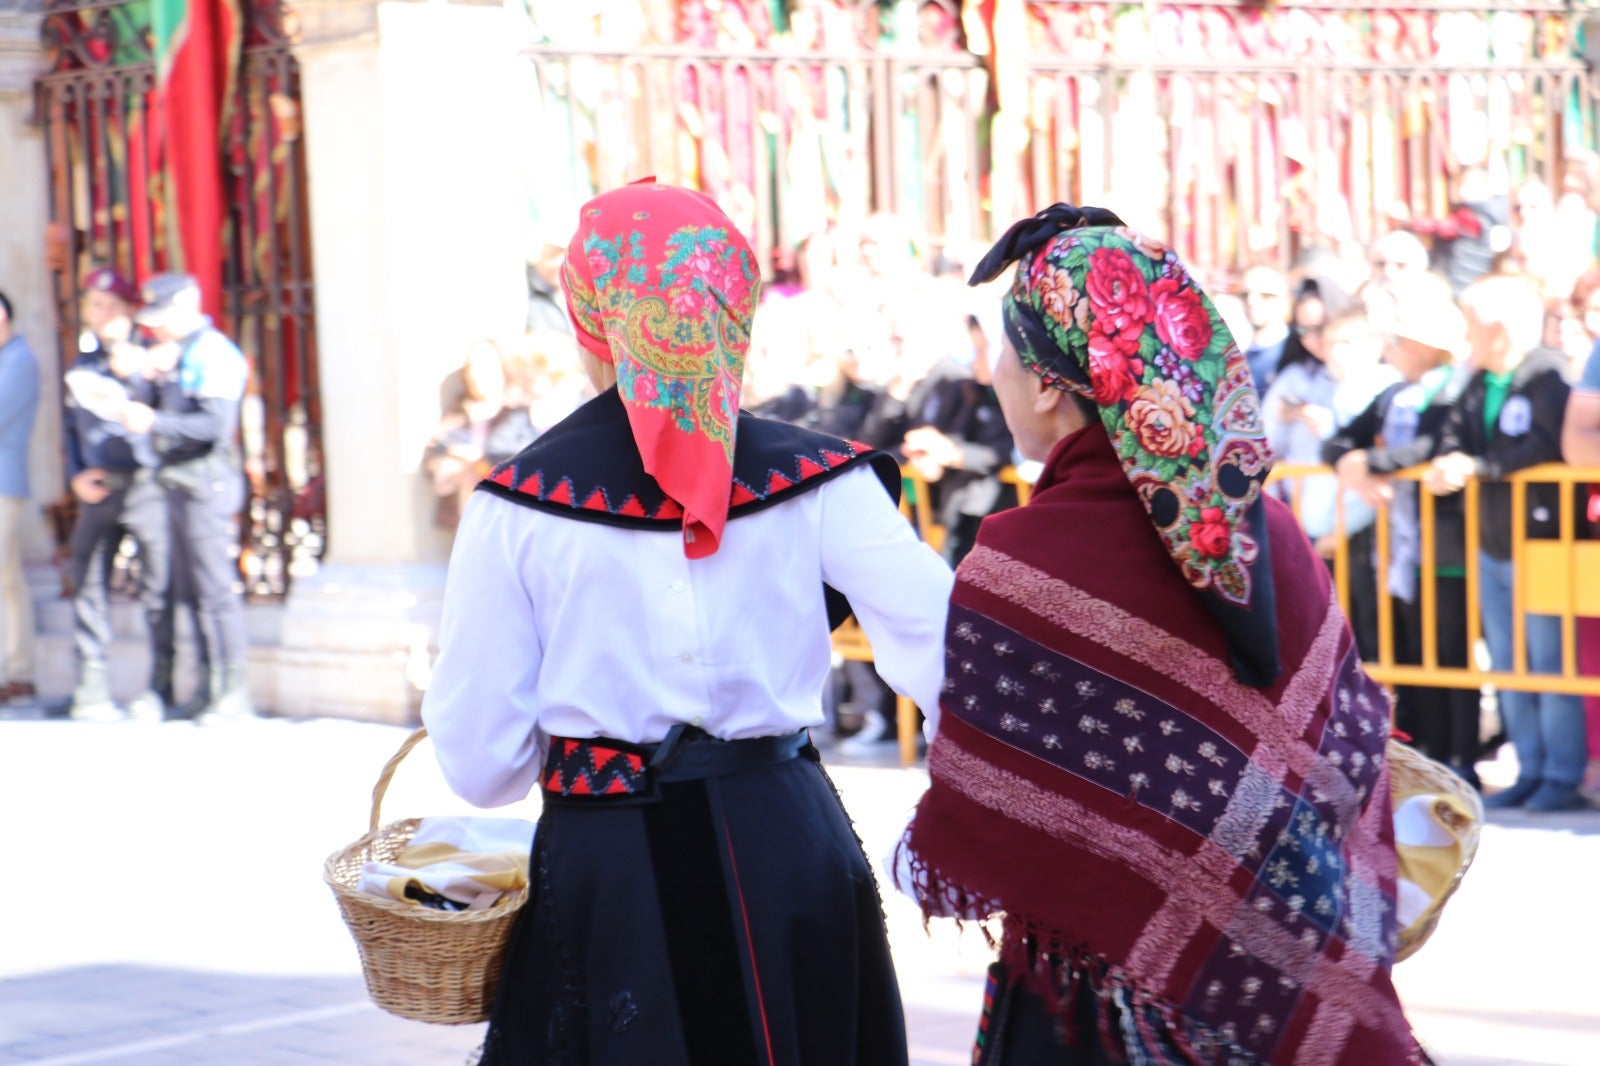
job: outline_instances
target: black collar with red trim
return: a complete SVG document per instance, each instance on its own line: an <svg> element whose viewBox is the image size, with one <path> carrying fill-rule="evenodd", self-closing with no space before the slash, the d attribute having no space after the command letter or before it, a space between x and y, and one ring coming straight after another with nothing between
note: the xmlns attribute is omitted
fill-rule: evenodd
<svg viewBox="0 0 1600 1066"><path fill-rule="evenodd" d="M625 410L614 387L589 401L510 460L497 467L478 487L521 505L576 519L635 528L679 530L683 511L646 472L632 439ZM893 457L864 445L742 412L738 420L729 516L731 521L813 489L856 465L869 464L896 503L901 489L899 468Z"/></svg>
<svg viewBox="0 0 1600 1066"><path fill-rule="evenodd" d="M645 471L617 392L614 387L585 404L479 483L478 488L520 505L569 518L625 527L675 532L681 529L682 506L668 497ZM741 412L737 428L729 522L808 491L859 465L869 465L896 504L902 489L899 466L892 456L864 445ZM823 585L830 627L837 628L851 613L847 600L836 589Z"/></svg>

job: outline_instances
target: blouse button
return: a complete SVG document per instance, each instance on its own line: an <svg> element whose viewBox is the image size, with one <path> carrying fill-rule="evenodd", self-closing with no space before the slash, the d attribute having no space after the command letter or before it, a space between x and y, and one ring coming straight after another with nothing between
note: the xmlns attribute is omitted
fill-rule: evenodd
<svg viewBox="0 0 1600 1066"><path fill-rule="evenodd" d="M677 593L684 591L685 586L683 580L675 580L670 583L669 587L670 591Z"/></svg>
<svg viewBox="0 0 1600 1066"><path fill-rule="evenodd" d="M683 662L688 663L693 661L694 657L691 652L686 651L681 653L680 658Z"/></svg>

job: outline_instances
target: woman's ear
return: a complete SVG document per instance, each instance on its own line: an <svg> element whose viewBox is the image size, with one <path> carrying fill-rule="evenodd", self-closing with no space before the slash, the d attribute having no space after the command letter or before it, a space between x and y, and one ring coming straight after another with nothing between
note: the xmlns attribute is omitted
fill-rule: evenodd
<svg viewBox="0 0 1600 1066"><path fill-rule="evenodd" d="M1030 385L1035 391L1032 404L1033 411L1037 414L1047 416L1053 414L1066 396L1065 392L1048 384L1043 377L1033 374L1029 374Z"/></svg>

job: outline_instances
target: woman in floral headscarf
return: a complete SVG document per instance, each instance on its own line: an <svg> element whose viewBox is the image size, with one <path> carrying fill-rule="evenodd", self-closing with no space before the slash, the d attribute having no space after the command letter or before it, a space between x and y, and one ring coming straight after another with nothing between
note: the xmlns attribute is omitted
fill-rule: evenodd
<svg viewBox="0 0 1600 1066"><path fill-rule="evenodd" d="M974 285L1018 264L1003 309L1007 341L994 368L995 388L1021 453L1045 464L1029 505L985 519L975 548L958 569L948 620L946 676L928 762L932 781L896 858L896 877L931 915L998 919L1002 937L978 1039L980 1064L1349 1062L1392 1064L1423 1061L1389 979L1396 946L1396 862L1384 756L1390 712L1382 690L1365 675L1323 568L1288 510L1261 492L1271 461L1247 364L1215 309L1175 256L1102 210L1059 205L1015 226L976 269Z"/></svg>
<svg viewBox="0 0 1600 1066"><path fill-rule="evenodd" d="M829 629L854 608L887 682L925 707L934 704L942 670L940 634L951 574L897 513L898 465L861 445L739 413L740 387L759 281L752 250L716 205L701 194L647 180L599 196L584 207L562 279L587 372L600 394L488 477L466 508L451 560L435 671L422 711L450 786L477 806L500 806L539 791L544 807L532 851L530 892L508 951L482 1058L490 1066L853 1066L895 1066L907 1061L903 1017L873 878L806 731L822 721L820 701L830 665Z"/></svg>

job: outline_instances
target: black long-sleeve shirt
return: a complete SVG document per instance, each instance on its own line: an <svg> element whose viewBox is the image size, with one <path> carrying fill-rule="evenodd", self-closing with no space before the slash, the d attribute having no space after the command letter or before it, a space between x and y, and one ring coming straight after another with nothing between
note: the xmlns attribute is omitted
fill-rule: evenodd
<svg viewBox="0 0 1600 1066"><path fill-rule="evenodd" d="M88 469L99 469L126 474L141 467L154 467L158 461L148 438L132 435L120 423L103 419L75 404L71 404L64 422L67 475L71 478ZM71 368L75 371L87 371L127 385L110 371L108 353L98 349L80 354Z"/></svg>
<svg viewBox="0 0 1600 1066"><path fill-rule="evenodd" d="M1376 474L1392 474L1427 462L1439 455L1443 431L1469 375L1459 370L1436 390L1417 414L1414 434L1409 441L1390 441L1386 432L1396 403L1407 390L1426 387L1403 381L1390 386L1323 444L1322 461L1334 466L1350 451L1365 450L1369 472ZM1457 569L1465 565L1464 517L1459 495L1437 498L1434 509L1435 566L1445 569ZM1407 491L1421 492L1420 486L1411 485Z"/></svg>
<svg viewBox="0 0 1600 1066"><path fill-rule="evenodd" d="M1476 475L1485 482L1478 498L1482 549L1497 560L1511 558L1512 488L1501 480L1514 472L1545 463L1561 461L1561 429L1570 388L1565 379L1566 357L1560 352L1546 347L1533 350L1514 371L1504 406L1492 430L1485 427L1487 376L1481 371L1471 377L1441 430L1437 453L1463 452L1476 460ZM1561 488L1557 484L1531 485L1527 491L1527 535L1529 539L1552 539L1559 534Z"/></svg>

